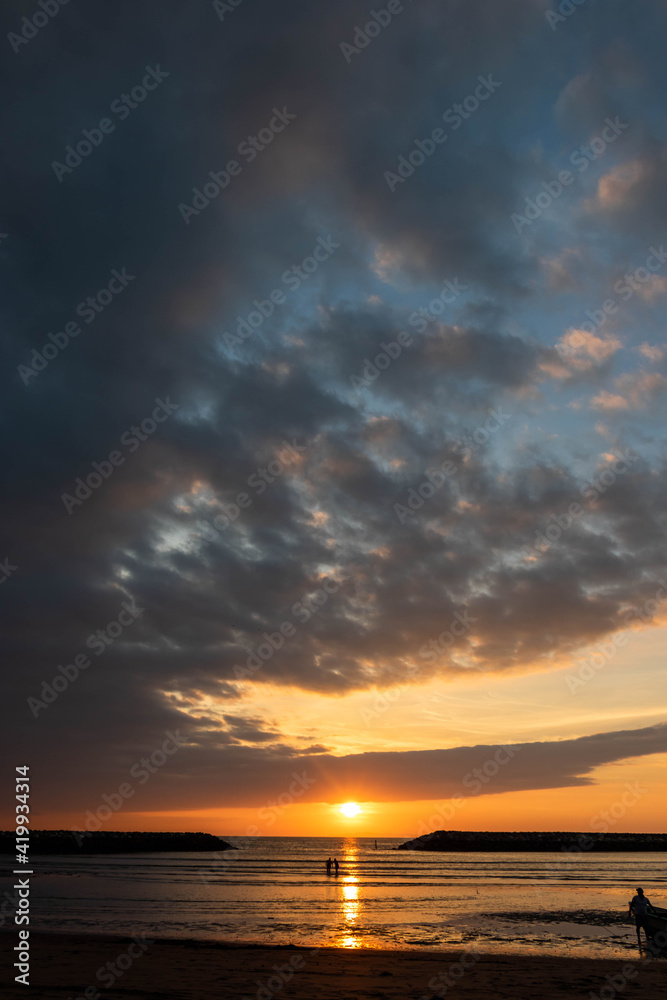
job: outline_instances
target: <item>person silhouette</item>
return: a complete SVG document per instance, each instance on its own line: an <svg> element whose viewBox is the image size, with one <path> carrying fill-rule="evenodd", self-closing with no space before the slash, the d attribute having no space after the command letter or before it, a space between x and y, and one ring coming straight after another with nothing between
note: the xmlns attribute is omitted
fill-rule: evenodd
<svg viewBox="0 0 667 1000"><path fill-rule="evenodd" d="M339 869L339 865L338 860L334 858L333 865L334 863L335 872L336 877L338 874Z"/></svg>
<svg viewBox="0 0 667 1000"><path fill-rule="evenodd" d="M330 856L326 862L326 870L328 875L332 874L331 873L332 861Z"/></svg>
<svg viewBox="0 0 667 1000"><path fill-rule="evenodd" d="M635 917L636 930L639 947L641 952L641 941L640 932L643 926L648 943L649 937L649 929L646 925L647 923L646 919L648 911L648 907L651 906L650 901L645 895L642 888L638 887L636 891L637 893L632 899L629 904L629 915Z"/></svg>

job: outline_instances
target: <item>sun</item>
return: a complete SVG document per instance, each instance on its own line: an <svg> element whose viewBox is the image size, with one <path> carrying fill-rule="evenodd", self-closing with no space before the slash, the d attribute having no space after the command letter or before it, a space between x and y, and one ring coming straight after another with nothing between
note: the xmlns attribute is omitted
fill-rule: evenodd
<svg viewBox="0 0 667 1000"><path fill-rule="evenodd" d="M361 811L360 806L355 802L347 802L339 806L339 810L345 817L352 818L358 815Z"/></svg>

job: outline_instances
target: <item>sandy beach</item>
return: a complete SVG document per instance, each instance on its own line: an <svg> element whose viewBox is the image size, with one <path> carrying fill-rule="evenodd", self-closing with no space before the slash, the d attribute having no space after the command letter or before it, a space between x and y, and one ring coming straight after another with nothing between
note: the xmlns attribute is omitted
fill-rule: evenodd
<svg viewBox="0 0 667 1000"><path fill-rule="evenodd" d="M136 939L94 935L35 934L31 936L31 970L29 992L43 1000L96 1000L100 997L113 1000L217 1000L221 998L263 1000L393 1000L418 1000L435 996L434 989L452 983L441 994L464 1000L487 998L509 1000L589 999L591 993L609 998L618 993L624 997L660 1000L664 999L667 961L634 959L626 961L557 958L542 956L476 955L455 950L422 953L412 952L225 945L207 942L160 939L149 944L138 935ZM1 934L3 997L26 997L26 987L13 983L11 950L16 941L15 934Z"/></svg>

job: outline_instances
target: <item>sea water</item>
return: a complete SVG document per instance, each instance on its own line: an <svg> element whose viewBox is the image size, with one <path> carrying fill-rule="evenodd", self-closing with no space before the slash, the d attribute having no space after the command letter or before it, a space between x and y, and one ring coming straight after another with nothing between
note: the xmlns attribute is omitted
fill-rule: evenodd
<svg viewBox="0 0 667 1000"><path fill-rule="evenodd" d="M667 906L667 875L663 853L440 853L396 851L400 839L373 840L365 838L231 838L242 850L216 853L163 853L32 857L30 930L93 932L280 944L429 950L445 947L476 947L491 951L621 957L637 951L634 924L627 919L628 902L640 884L655 905ZM328 857L339 859L340 873L327 875L324 863ZM0 879L0 895L11 892L12 878ZM3 930L14 926L5 919Z"/></svg>

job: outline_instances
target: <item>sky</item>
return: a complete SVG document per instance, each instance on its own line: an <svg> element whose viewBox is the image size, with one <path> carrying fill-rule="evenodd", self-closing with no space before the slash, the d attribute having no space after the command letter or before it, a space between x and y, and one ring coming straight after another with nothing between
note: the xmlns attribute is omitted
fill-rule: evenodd
<svg viewBox="0 0 667 1000"><path fill-rule="evenodd" d="M159 5L122 1L93 9L69 3L35 22L18 1L5 4L2 123L7 140L1 237L3 426L0 611L3 619L3 782L29 765L33 828L200 830L227 836L312 835L416 836L433 829L665 831L666 824L667 694L663 664L667 608L665 465L667 242L665 5L645 0L638 18L619 0L553 5L545 0L395 0L384 6L243 0ZM356 817L340 813L347 801L360 804Z"/></svg>

